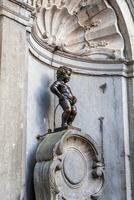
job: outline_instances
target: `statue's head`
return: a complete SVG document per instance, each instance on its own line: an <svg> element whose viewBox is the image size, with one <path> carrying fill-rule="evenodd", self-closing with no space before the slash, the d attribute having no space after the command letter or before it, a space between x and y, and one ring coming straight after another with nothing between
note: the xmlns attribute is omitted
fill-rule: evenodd
<svg viewBox="0 0 134 200"><path fill-rule="evenodd" d="M65 82L65 83L69 81L72 73L72 69L69 68L64 66L62 66L58 68L57 73L57 79L59 79Z"/></svg>

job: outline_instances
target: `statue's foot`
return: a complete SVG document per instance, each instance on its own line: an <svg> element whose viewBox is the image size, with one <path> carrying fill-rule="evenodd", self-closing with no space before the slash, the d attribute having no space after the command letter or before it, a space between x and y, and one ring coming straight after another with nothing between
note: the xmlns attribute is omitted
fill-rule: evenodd
<svg viewBox="0 0 134 200"><path fill-rule="evenodd" d="M61 127L68 128L69 125L66 123L65 123L61 125L63 126Z"/></svg>

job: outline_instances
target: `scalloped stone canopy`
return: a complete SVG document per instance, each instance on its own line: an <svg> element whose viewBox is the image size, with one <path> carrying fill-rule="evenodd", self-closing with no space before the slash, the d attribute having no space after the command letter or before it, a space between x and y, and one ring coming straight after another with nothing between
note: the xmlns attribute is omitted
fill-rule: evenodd
<svg viewBox="0 0 134 200"><path fill-rule="evenodd" d="M56 46L60 50L67 53L80 56L84 58L103 58L101 57L110 58L123 58L124 43L123 38L118 28L117 23L117 18L114 11L110 5L106 1L102 0L48 0L40 1L42 0L37 0L36 5L36 11L37 17L34 24L33 31L41 40L44 43L54 47Z"/></svg>

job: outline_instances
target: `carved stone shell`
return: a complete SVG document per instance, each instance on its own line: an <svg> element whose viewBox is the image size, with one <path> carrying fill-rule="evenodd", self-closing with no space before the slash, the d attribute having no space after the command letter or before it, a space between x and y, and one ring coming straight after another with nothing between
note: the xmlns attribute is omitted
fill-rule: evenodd
<svg viewBox="0 0 134 200"><path fill-rule="evenodd" d="M67 53L84 57L99 58L97 57L118 58L123 57L124 42L117 25L117 18L114 11L110 5L106 1L102 0L47 0L41 1L37 0L37 16L33 30L34 33L40 38L42 42L47 44L50 46L56 46L60 50Z"/></svg>

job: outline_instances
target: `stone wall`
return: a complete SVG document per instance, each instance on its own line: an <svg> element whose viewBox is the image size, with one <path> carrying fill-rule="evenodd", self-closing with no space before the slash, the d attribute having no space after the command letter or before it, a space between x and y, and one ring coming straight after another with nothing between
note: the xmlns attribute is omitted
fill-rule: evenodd
<svg viewBox="0 0 134 200"><path fill-rule="evenodd" d="M111 199L116 197L116 199L126 199L126 191L125 187L126 183L125 175L126 171L125 164L125 156L124 152L127 150L124 143L125 132L124 121L124 109L127 96L123 91L126 90L126 79L115 75L107 76L103 75L97 76L85 74L86 75L73 73L72 78L70 84L74 93L78 99L77 105L78 113L77 117L74 123L74 125L81 128L85 132L89 134L95 140L102 150L105 163L106 180L105 191L104 199ZM57 99L53 99L54 97L48 89L48 85L50 85L54 80L54 68L53 70L47 65L40 62L36 59L30 56L32 60L29 69L29 95L29 104L31 108L28 111L28 119L27 124L29 128L27 130L28 141L32 144L27 146L29 152L30 154L30 149L36 148L36 137L39 130L40 135L45 132L48 127L48 116L41 112L42 109L47 113L48 107L45 106L52 102L50 108L52 108L52 115L50 109L49 114L49 118L51 121L50 127L53 127L54 118L53 111L57 104L58 104ZM57 120L56 121L57 128L61 123L61 114L62 112L60 108L58 108L56 116ZM47 101L44 94L48 93L49 98L47 103ZM90 65L94 68L96 64L88 63L89 67ZM100 87L106 84L106 87L103 92L103 88ZM45 126L44 128L44 116L45 118ZM33 142L31 141L35 140L35 146ZM44 82L41 80L44 79ZM126 134L127 141L128 139ZM41 93L38 91L42 91Z"/></svg>
<svg viewBox="0 0 134 200"><path fill-rule="evenodd" d="M28 44L26 38L26 25L28 22L28 12L24 9L18 5L7 1L0 1L0 56L1 60L0 61L0 136L0 172L1 176L0 185L0 199L11 200L16 199L21 199L24 193L25 183L25 151L26 143L25 145L26 115L26 101L27 87L26 83L27 77L27 50Z"/></svg>
<svg viewBox="0 0 134 200"><path fill-rule="evenodd" d="M58 102L54 95L50 93L49 87L56 78L56 69L61 65L67 65L73 69L73 73L70 84L74 93L78 99L77 105L78 113L74 125L79 127L93 138L100 147L104 156L106 179L104 197L103 199L115 200L131 200L131 176L133 177L134 158L133 153L134 140L133 135L133 104L134 100L133 87L133 57L134 53L133 42L133 21L126 2L120 3L121 1L114 1L110 4L115 11L118 21L119 26L116 30L125 43L125 56L120 58L110 59L107 54L108 51L103 52L103 56L99 59L95 57L88 59L82 58L78 55L70 54L60 51L61 49L55 50L38 39L31 29L33 19L34 9L31 5L35 5L35 2L27 1L4 0L0 2L0 99L0 163L2 163L0 169L1 178L0 183L0 199L9 200L17 200L21 199L34 200L33 173L35 162L35 153L38 143L36 136L47 132L48 128L53 128L54 124L54 110ZM62 111L59 106L56 115L56 125L60 127ZM124 47L122 42L120 48ZM125 8L126 13L122 13ZM131 161L131 172L130 169L130 160ZM130 150L129 147L129 140L130 142Z"/></svg>

